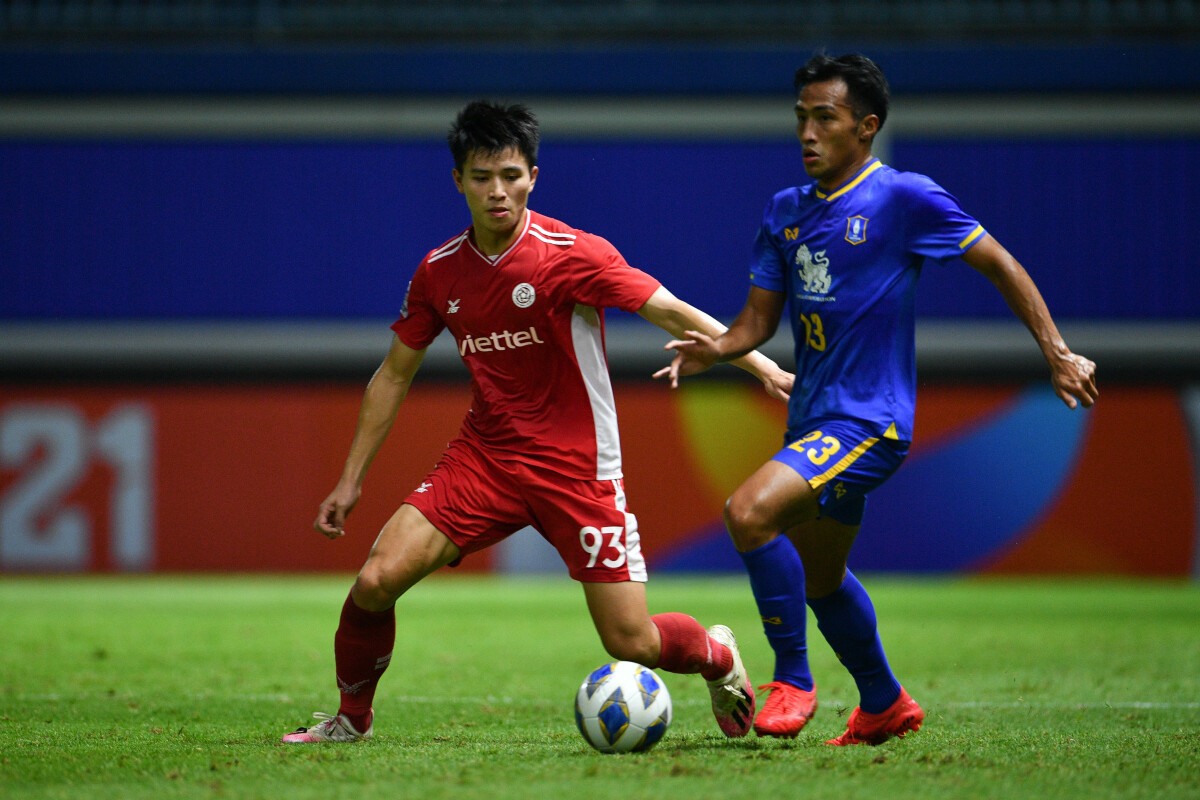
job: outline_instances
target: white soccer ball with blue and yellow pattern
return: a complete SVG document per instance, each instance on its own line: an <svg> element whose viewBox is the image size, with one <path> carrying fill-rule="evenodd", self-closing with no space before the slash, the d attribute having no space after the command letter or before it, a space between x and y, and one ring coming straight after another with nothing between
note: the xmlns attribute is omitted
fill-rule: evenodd
<svg viewBox="0 0 1200 800"><path fill-rule="evenodd" d="M655 745L664 735L672 720L672 701L666 686L652 670L633 662L617 661L600 667L587 676L578 690L575 700L575 721L584 739L602 753L619 753L645 751Z"/></svg>

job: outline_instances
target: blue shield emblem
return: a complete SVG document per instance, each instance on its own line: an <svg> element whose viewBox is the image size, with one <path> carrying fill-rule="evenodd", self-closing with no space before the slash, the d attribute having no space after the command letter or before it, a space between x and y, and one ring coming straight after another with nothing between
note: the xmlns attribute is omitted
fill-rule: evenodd
<svg viewBox="0 0 1200 800"><path fill-rule="evenodd" d="M848 218L845 238L850 244L855 245L863 243L866 239L866 233L868 220L864 217L856 215Z"/></svg>

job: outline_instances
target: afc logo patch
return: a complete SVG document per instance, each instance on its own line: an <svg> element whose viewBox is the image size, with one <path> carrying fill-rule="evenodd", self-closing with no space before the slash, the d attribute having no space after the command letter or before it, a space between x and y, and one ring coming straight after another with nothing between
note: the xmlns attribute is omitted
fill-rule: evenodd
<svg viewBox="0 0 1200 800"><path fill-rule="evenodd" d="M858 215L847 218L847 225L845 237L846 241L853 245L857 245L863 243L866 239L866 234L868 219Z"/></svg>

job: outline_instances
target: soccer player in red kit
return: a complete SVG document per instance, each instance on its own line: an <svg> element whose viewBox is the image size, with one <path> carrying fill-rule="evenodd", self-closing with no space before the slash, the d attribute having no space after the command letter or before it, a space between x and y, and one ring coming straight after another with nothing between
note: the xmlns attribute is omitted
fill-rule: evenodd
<svg viewBox="0 0 1200 800"><path fill-rule="evenodd" d="M537 178L538 125L532 114L521 105L504 106L481 101L464 107L449 134L455 186L466 198L472 225L424 257L411 280L389 352L365 391L353 442L339 482L321 506L314 528L332 540L343 535L345 519L357 502L368 467L389 432L429 344L448 327L471 374L472 403L460 431L432 470L383 527L343 606L335 641L336 676L342 699L337 714L314 714L321 722L282 737L286 743L348 742L372 737L372 703L378 681L391 660L396 630L394 603L424 576L531 525L557 549L573 578L581 582L587 605L605 650L613 657L680 674L698 673L707 681L718 725L728 737L745 736L754 718L754 694L730 629L720 624L707 629L685 613L649 614L645 592L646 570L636 520L626 505L614 398L604 351L604 307L634 311L678 338L688 329L718 335L724 328L709 316L677 299L653 277L630 266L609 242L526 208ZM772 396L786 400L794 377L754 351L735 363L758 377Z"/></svg>

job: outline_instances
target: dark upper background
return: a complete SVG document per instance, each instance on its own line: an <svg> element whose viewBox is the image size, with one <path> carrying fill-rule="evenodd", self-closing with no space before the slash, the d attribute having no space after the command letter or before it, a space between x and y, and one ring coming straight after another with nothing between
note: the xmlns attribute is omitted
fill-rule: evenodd
<svg viewBox="0 0 1200 800"><path fill-rule="evenodd" d="M880 153L893 167L927 173L944 186L1031 270L1059 320L1195 320L1200 318L1200 223L1200 2L1024 0L981 2L682 2L678 0L408 2L13 2L0 13L0 321L337 320L392 318L417 260L468 224L442 137L456 104L479 95L526 102L544 117L544 141L533 208L606 237L680 295L723 318L735 314L745 297L747 253L763 207L772 192L805 181L792 131L791 74L815 49L864 51L880 63L891 81L895 106ZM974 320L1008 316L997 294L961 263L927 267L918 308L925 319Z"/></svg>

